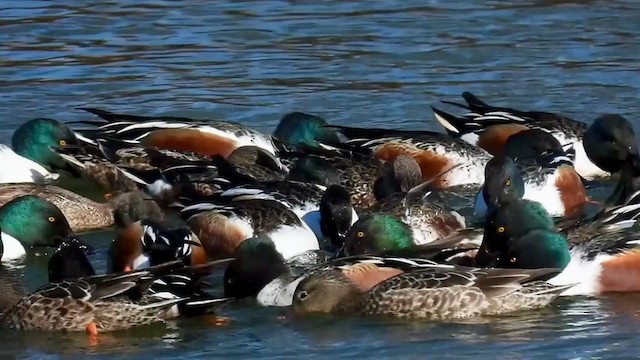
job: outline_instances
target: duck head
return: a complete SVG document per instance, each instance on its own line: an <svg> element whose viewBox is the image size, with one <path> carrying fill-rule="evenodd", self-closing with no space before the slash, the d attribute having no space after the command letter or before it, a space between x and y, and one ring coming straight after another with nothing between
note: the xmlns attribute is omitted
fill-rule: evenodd
<svg viewBox="0 0 640 360"><path fill-rule="evenodd" d="M368 254L378 254L409 249L414 246L413 232L407 225L395 216L384 214L373 214L360 218L357 222L353 224L346 237L344 247L344 255L349 256Z"/></svg>
<svg viewBox="0 0 640 360"><path fill-rule="evenodd" d="M58 247L49 260L48 265L49 282L54 283L69 279L74 279L96 275L95 271L88 258L87 253L90 249L84 244L80 242L75 238L67 238Z"/></svg>
<svg viewBox="0 0 640 360"><path fill-rule="evenodd" d="M341 179L338 171L329 160L318 156L310 155L306 155L298 159L292 167L289 173L289 179L299 181L318 184L320 185L327 186L334 184L341 185Z"/></svg>
<svg viewBox="0 0 640 360"><path fill-rule="evenodd" d="M373 192L376 199L381 200L395 193L405 193L422 183L422 172L420 167L416 160L411 156L405 155L400 155L391 162L385 163L381 176L376 179L374 183Z"/></svg>
<svg viewBox="0 0 640 360"><path fill-rule="evenodd" d="M320 201L319 207L320 219L320 227L323 236L331 240L331 245L337 249L341 247L348 232L352 225L358 218L353 206L350 194L345 188L339 185L330 185L325 191Z"/></svg>
<svg viewBox="0 0 640 360"><path fill-rule="evenodd" d="M595 120L585 133L583 138L584 148L587 155L594 164L602 169L611 173L620 173L618 185L607 202L611 205L619 205L626 200L629 196L640 188L640 159L637 148L634 130L630 123L620 115L603 115Z"/></svg>
<svg viewBox="0 0 640 360"><path fill-rule="evenodd" d="M510 136L507 140L504 147L503 154L514 159L519 158L527 158L539 156L542 152L552 152L563 153L564 151L561 144L554 136L547 132L539 129L530 129L522 131Z"/></svg>
<svg viewBox="0 0 640 360"><path fill-rule="evenodd" d="M594 120L594 121L585 133L583 139L585 151L590 160L599 167L609 172L614 173L619 172L623 166L631 161L637 161L638 153L634 131L632 126L626 119L619 115L604 115Z"/></svg>
<svg viewBox="0 0 640 360"><path fill-rule="evenodd" d="M300 145L315 148L319 147L318 141L335 144L341 142L340 134L334 129L326 127L327 125L326 121L321 117L300 112L292 112L283 116L275 130L273 136L280 141L292 145Z"/></svg>
<svg viewBox="0 0 640 360"><path fill-rule="evenodd" d="M63 170L78 176L77 170L55 152L57 151L75 153L82 149L73 131L65 125L53 119L38 118L27 122L18 127L14 133L12 139L12 148L18 154L42 165L55 172L59 170Z"/></svg>
<svg viewBox="0 0 640 360"><path fill-rule="evenodd" d="M270 282L280 276L288 272L284 259L281 254L277 251L273 242L269 237L263 236L259 236L244 240L238 247L235 252L234 259L228 266L224 274L224 292L226 297L232 297L241 298L255 296Z"/></svg>
<svg viewBox="0 0 640 360"><path fill-rule="evenodd" d="M482 244L475 258L476 266L483 267L539 268L558 268L563 269L570 262L570 257L567 239L556 231L555 225L549 215L539 203L524 200L508 201L502 204L487 217Z"/></svg>
<svg viewBox="0 0 640 360"><path fill-rule="evenodd" d="M513 199L523 198L525 190L524 181L520 172L512 158L503 155L492 158L485 166L485 182L482 187L476 198L476 202L474 206L476 216L483 216L492 211L501 203Z"/></svg>
<svg viewBox="0 0 640 360"><path fill-rule="evenodd" d="M344 309L354 306L364 293L359 289L338 269L325 269L305 277L298 285L294 293L292 305L295 314L331 313L338 312Z"/></svg>
<svg viewBox="0 0 640 360"><path fill-rule="evenodd" d="M12 200L0 208L0 228L2 228L2 232L19 241L24 248L39 246L58 247L65 239L76 238L67 220L59 208L47 201L35 195L26 195Z"/></svg>

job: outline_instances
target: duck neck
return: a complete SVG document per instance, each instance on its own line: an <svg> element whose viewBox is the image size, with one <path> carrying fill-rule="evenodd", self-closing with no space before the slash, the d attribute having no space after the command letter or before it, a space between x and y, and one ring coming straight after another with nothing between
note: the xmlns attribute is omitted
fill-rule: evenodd
<svg viewBox="0 0 640 360"><path fill-rule="evenodd" d="M616 186L613 192L607 200L606 204L609 206L616 206L621 205L634 193L640 189L640 171L632 160L624 163L619 173L619 178Z"/></svg>

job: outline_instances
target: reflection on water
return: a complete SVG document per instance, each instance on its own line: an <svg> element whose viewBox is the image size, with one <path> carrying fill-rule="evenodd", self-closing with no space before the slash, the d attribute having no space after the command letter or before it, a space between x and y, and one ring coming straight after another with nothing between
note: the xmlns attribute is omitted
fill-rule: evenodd
<svg viewBox="0 0 640 360"><path fill-rule="evenodd" d="M34 117L52 117L63 121L89 118L76 107L92 106L141 114L168 113L239 121L270 132L282 114L294 110L317 113L338 124L439 130L428 107L443 99L454 100L466 89L498 104L559 111L588 122L600 113L618 112L637 122L639 90L638 71L640 4L636 1L523 0L519 1L321 1L154 1L142 3L128 0L100 1L0 1L0 120L0 140L6 143L16 125ZM235 358L304 357L315 358L367 356L417 358L547 358L634 357L639 323L636 297L618 296L600 299L564 299L542 311L486 320L452 324L394 322L355 318L298 319L282 309L261 309L236 303L221 311L232 320L227 327L214 327L205 319L173 323L104 336L94 343L81 334L4 333L0 357L45 358L84 353L109 359L114 355L136 358L213 357ZM46 261L35 259L25 270L24 278L32 289L45 282ZM100 249L92 258L98 268L105 268L105 249L111 233L87 234Z"/></svg>

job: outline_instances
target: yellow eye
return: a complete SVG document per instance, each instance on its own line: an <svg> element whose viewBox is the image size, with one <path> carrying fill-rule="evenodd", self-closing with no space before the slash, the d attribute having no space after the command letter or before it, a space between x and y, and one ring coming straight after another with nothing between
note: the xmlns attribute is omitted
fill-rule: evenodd
<svg viewBox="0 0 640 360"><path fill-rule="evenodd" d="M48 219L48 221L52 223L55 222L55 218L52 216L51 215Z"/></svg>
<svg viewBox="0 0 640 360"><path fill-rule="evenodd" d="M507 179L505 183L506 186L510 186L511 184L511 180L509 179Z"/></svg>
<svg viewBox="0 0 640 360"><path fill-rule="evenodd" d="M516 257L512 257L510 260L511 263L515 263L517 260L517 258Z"/></svg>
<svg viewBox="0 0 640 360"><path fill-rule="evenodd" d="M497 228L497 232L500 233L504 233L505 231L505 227L501 226Z"/></svg>
<svg viewBox="0 0 640 360"><path fill-rule="evenodd" d="M360 238L364 237L365 233L364 235L364 232L361 231L357 233L356 236Z"/></svg>
<svg viewBox="0 0 640 360"><path fill-rule="evenodd" d="M64 146L66 145L66 141L64 140L59 140L59 145Z"/></svg>

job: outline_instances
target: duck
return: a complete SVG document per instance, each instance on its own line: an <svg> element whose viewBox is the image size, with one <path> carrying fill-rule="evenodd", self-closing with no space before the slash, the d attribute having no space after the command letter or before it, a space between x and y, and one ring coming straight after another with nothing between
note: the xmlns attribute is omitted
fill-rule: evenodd
<svg viewBox="0 0 640 360"><path fill-rule="evenodd" d="M113 207L111 202L103 203L99 203L66 189L53 185L43 185L28 183L22 183L18 184L8 184L0 185L0 206L4 206L12 200L20 197L29 195L36 196L52 203L60 209L69 223L73 232L80 233L107 228L113 225L114 221L113 216Z"/></svg>
<svg viewBox="0 0 640 360"><path fill-rule="evenodd" d="M100 120L82 121L78 123L95 126L96 128L75 130L76 135L81 141L95 145L98 138L111 137L135 144L140 144L144 147L191 152L206 156L212 156L218 154L226 158L236 149L242 146L256 146L275 156L276 149L270 136L239 124L217 120L197 121L193 119L179 117L159 116L140 116L116 113L94 108L80 108L99 117Z"/></svg>
<svg viewBox="0 0 640 360"><path fill-rule="evenodd" d="M287 207L308 225L320 242L321 248L328 249L341 246L345 234L357 219L358 215L353 205L351 196L347 189L339 185L331 185L327 187L321 185L305 183L297 181L285 180L287 181L275 181L261 182L254 185L242 185L224 191L219 197L231 200L235 198L241 199L245 196L258 197L278 201Z"/></svg>
<svg viewBox="0 0 640 360"><path fill-rule="evenodd" d="M377 255L383 254L398 256L421 256L421 261L442 260L448 258L450 254L457 252L457 243L445 242L423 246L414 246L411 233L407 228L402 231L389 231L406 226L398 219L394 225L384 228L384 234L375 232L356 239L359 229L354 229L347 234L344 245L339 253L312 250L286 260L277 249L272 238L263 234L243 241L236 250L234 257L225 270L223 280L225 297L229 297L241 299L251 297L261 306L291 307L296 287L303 278L319 266L331 263L350 264L369 261ZM475 248L462 245L460 248ZM356 240L360 244L353 244Z"/></svg>
<svg viewBox="0 0 640 360"><path fill-rule="evenodd" d="M136 270L173 261L180 261L186 266L205 264L208 260L207 255L199 239L189 228L186 223L179 219L175 219L169 214L165 214L157 203L140 192L127 193L125 197L114 202L114 220L116 227L115 236L109 248L108 259L108 268L110 272L119 272Z"/></svg>
<svg viewBox="0 0 640 360"><path fill-rule="evenodd" d="M11 140L11 148L3 144L1 150L1 155L6 164L12 164L15 166L7 167L12 172L4 171L2 177L10 181L3 182L33 182L32 170L35 174L36 178L51 181L57 180L60 173L67 173L71 175L77 175L74 170L65 163L58 155L56 151L76 152L80 151L79 142L70 128L54 119L44 118L36 118L22 124L15 130Z"/></svg>
<svg viewBox="0 0 640 360"><path fill-rule="evenodd" d="M31 251L35 248L56 246L68 238L75 238L77 242L81 242L74 233L63 213L53 204L35 195L26 195L13 199L0 208L0 227L2 231L2 240L3 250L2 261L20 260L26 256L27 250Z"/></svg>
<svg viewBox="0 0 640 360"><path fill-rule="evenodd" d="M145 296L143 301L137 302L121 295L135 288L144 289L149 278L153 278L153 274L147 270L122 274L116 274L108 276L92 276L78 279L46 284L35 291L18 298L16 302L3 309L0 314L0 325L5 328L22 331L29 330L52 331L86 332L94 336L104 332L128 329L132 327L164 322L175 317L172 306L186 300L179 298L166 299L158 296Z"/></svg>
<svg viewBox="0 0 640 360"><path fill-rule="evenodd" d="M301 255L306 261L298 261L299 257L285 259L276 247L274 240L265 234L261 234L250 238L242 242L237 248L231 261L225 270L223 278L224 296L239 299L254 297L260 306L278 306L283 307L291 305L294 291L303 274L310 269L329 260L331 255L321 251L311 251Z"/></svg>
<svg viewBox="0 0 640 360"><path fill-rule="evenodd" d="M551 303L567 286L554 286L543 280L557 273L558 269L490 269L468 268L422 261L417 259L393 259L381 258L371 261L345 265L328 265L315 270L299 282L293 296L292 310L299 315L325 314L373 316L406 319L445 320L456 320L498 315L541 308Z"/></svg>
<svg viewBox="0 0 640 360"><path fill-rule="evenodd" d="M580 176L573 167L573 163L571 159L561 148L559 144L549 133L537 130L525 130L509 138L505 146L505 153L492 158L485 167L485 182L478 191L474 205L474 215L478 217L484 217L491 208L495 206L495 202L503 192L516 192L519 197L532 200L539 200L553 217L578 216L587 204L591 202L583 182ZM547 137L549 146L541 147Z"/></svg>
<svg viewBox="0 0 640 360"><path fill-rule="evenodd" d="M368 156L382 162L388 162L403 154L414 157L420 166L424 181L429 181L437 175L447 172L446 176L440 178L433 186L443 189L448 187L467 184L482 184L483 166L491 156L484 150L452 137L439 133L427 131L407 131L392 129L371 129L330 125L323 119L317 116L303 113L296 113L295 115L282 119L273 136L283 142L305 147L320 148L335 154L354 153Z"/></svg>
<svg viewBox="0 0 640 360"><path fill-rule="evenodd" d="M155 278L150 283L145 293L141 294L139 289L127 293L131 300L140 302L140 298L159 297L167 299L186 299L174 306L174 313L181 317L190 317L208 314L212 314L221 304L228 302L228 298L214 297L206 291L203 276L208 274L209 269L220 264L226 264L228 260L209 262L191 265L177 258L157 259L158 251L154 251L150 257L151 265L144 268L154 270ZM48 270L50 283L57 283L68 280L72 280L95 276L96 272L87 256L88 251L85 245L71 239L63 241L49 259ZM129 269L125 272L138 271L141 267L134 269ZM167 270L159 271L163 266L167 266ZM124 273L118 271L109 273ZM184 266L178 266L181 262Z"/></svg>
<svg viewBox="0 0 640 360"><path fill-rule="evenodd" d="M548 282L555 285L575 284L560 295L567 296L584 295L591 296L613 292L635 292L640 290L640 282L637 276L637 265L640 259L639 253L636 248L639 242L637 229L621 226L615 232L605 226L599 230L607 232L609 236L598 236L597 232L572 244L563 233L559 232L555 225L543 208L534 202L519 200L510 200L501 204L487 219L482 244L475 257L475 266L510 268L544 268L552 266L563 270Z"/></svg>
<svg viewBox="0 0 640 360"><path fill-rule="evenodd" d="M306 251L319 249L319 241L312 229L293 212L291 208L276 200L262 197L258 195L243 195L227 201L207 202L196 202L181 209L181 216L186 221L190 228L202 242L207 254L212 257L231 257L240 243L249 238L262 234L267 235L274 239L279 252L287 259Z"/></svg>
<svg viewBox="0 0 640 360"><path fill-rule="evenodd" d="M495 107L487 104L469 92L464 92L462 95L467 104L461 104L447 101L443 102L467 109L469 113L460 118L433 107L436 120L444 127L449 135L485 149L493 155L500 155L509 136L526 129L539 129L551 134L563 145L573 146L575 153L575 169L583 177L590 180L609 176L609 173L592 162L586 152L586 145L583 141L584 134L587 129L587 124L555 113L535 111L523 111L502 107Z"/></svg>

